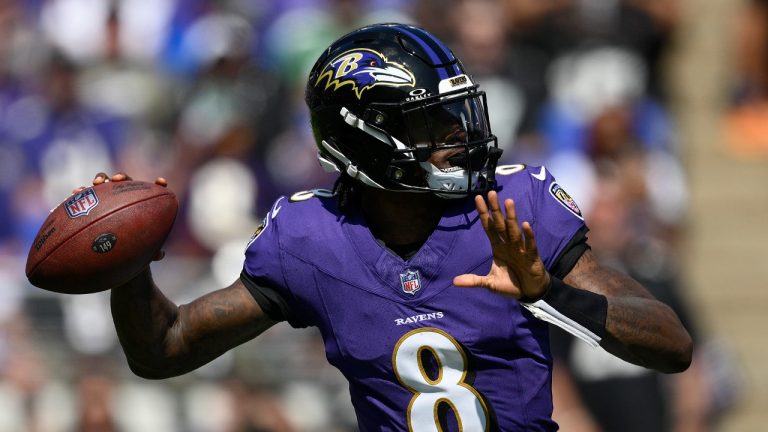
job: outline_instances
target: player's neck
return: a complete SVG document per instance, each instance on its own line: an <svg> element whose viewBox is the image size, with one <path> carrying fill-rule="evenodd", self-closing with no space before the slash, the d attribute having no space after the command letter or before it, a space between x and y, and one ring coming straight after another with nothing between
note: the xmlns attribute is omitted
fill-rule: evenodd
<svg viewBox="0 0 768 432"><path fill-rule="evenodd" d="M439 198L432 194L424 193L412 193L394 192L368 188L361 198L362 210L370 229L375 237L389 246L423 244L435 229L441 218L447 204L446 200Z"/></svg>

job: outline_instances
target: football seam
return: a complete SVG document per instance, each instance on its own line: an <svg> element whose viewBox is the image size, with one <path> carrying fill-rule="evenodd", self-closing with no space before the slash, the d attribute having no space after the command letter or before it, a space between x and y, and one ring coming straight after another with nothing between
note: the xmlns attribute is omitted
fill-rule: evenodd
<svg viewBox="0 0 768 432"><path fill-rule="evenodd" d="M96 219L90 224L86 225L71 235L50 251L44 259L39 261L28 273L28 277L34 273L36 269L52 255L57 250L65 244L69 240L88 228L92 224L101 220L110 215L127 207L157 198L167 196L176 197L173 193L169 191L166 193L151 196L138 201L134 201L120 207L116 208ZM175 223L175 216L174 221Z"/></svg>

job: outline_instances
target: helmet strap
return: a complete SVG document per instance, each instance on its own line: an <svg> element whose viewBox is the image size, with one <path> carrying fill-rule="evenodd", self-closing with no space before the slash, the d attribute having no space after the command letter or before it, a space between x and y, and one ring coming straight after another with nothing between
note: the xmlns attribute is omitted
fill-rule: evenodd
<svg viewBox="0 0 768 432"><path fill-rule="evenodd" d="M486 182L489 189L494 187L496 182L495 180L496 168L499 159L504 150L497 147L490 147L488 150L488 155L487 170L485 176Z"/></svg>

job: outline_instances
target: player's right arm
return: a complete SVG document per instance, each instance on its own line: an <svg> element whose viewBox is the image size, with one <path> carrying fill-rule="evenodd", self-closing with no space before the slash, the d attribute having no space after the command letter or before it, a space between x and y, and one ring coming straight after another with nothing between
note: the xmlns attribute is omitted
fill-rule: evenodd
<svg viewBox="0 0 768 432"><path fill-rule="evenodd" d="M209 362L230 349L256 337L277 322L267 316L240 279L228 287L209 293L187 304L178 306L165 297L155 284L148 266L145 271L126 284L111 290L111 310L118 337L125 353L131 370L139 376L150 379L162 379L187 373ZM123 173L114 174L110 179L105 173L98 173L93 181L94 185L109 181L131 180L129 176ZM164 178L159 178L154 182L163 186L168 185Z"/></svg>
<svg viewBox="0 0 768 432"><path fill-rule="evenodd" d="M126 285L111 290L111 310L118 336L132 371L139 376L150 379L162 379L187 373L205 364L232 348L254 338L276 323L266 315L240 279L228 287L205 295L187 304L178 306L166 298L154 283L149 268Z"/></svg>

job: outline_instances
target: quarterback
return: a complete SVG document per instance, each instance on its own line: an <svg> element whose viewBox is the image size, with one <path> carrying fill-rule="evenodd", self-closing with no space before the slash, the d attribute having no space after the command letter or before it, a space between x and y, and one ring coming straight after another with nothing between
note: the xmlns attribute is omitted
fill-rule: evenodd
<svg viewBox="0 0 768 432"><path fill-rule="evenodd" d="M187 373L284 320L294 327L317 326L322 336L328 361L345 374L361 431L554 431L548 326L555 325L629 362L669 373L685 370L691 361L692 341L675 314L630 277L598 265L587 243L587 229L578 206L545 167L496 166L501 152L489 127L485 95L443 42L420 28L398 24L381 24L358 29L338 39L321 54L307 79L306 98L321 165L340 174L333 190L304 191L277 200L247 244L241 275L232 285L177 307L155 286L149 269L111 294L113 320L131 368L137 375L155 380ZM93 183L124 180L128 176L99 174Z"/></svg>

